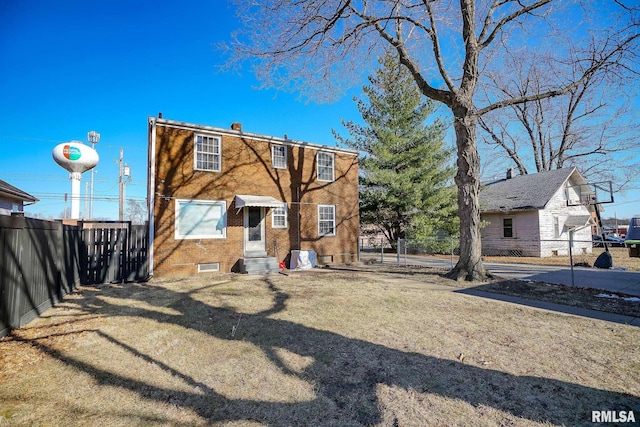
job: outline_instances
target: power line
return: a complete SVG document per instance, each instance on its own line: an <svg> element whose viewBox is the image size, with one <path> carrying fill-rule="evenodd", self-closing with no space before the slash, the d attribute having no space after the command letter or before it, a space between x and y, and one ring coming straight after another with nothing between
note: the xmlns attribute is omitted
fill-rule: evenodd
<svg viewBox="0 0 640 427"><path fill-rule="evenodd" d="M0 139L7 139L27 141L38 142L55 143L59 143L70 142L73 138L62 140L51 139L36 137L19 136L5 135L0 135ZM145 143L138 145L128 145L116 144L102 143L100 147L115 148L119 148L121 147L131 149L147 149L146 138Z"/></svg>

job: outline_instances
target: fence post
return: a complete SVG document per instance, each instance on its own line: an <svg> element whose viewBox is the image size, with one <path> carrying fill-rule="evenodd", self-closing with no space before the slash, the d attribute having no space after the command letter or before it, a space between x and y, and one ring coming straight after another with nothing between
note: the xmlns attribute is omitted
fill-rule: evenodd
<svg viewBox="0 0 640 427"><path fill-rule="evenodd" d="M382 237L380 238L381 246L381 264L384 263L384 238Z"/></svg>
<svg viewBox="0 0 640 427"><path fill-rule="evenodd" d="M569 230L569 256L570 260L571 276L571 283L573 288L575 286L574 275L574 270L573 255L572 251L574 234L573 230Z"/></svg>
<svg viewBox="0 0 640 427"><path fill-rule="evenodd" d="M450 259L451 269L455 268L454 267L453 259L454 253L454 237L452 236L450 236L451 249L450 252Z"/></svg>

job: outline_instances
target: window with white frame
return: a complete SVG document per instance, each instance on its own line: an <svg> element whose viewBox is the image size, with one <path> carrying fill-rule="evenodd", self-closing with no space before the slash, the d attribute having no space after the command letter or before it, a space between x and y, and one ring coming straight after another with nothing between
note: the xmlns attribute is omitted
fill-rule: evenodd
<svg viewBox="0 0 640 427"><path fill-rule="evenodd" d="M331 153L321 152L317 152L317 174L318 180L323 181L334 181L334 155Z"/></svg>
<svg viewBox="0 0 640 427"><path fill-rule="evenodd" d="M195 169L199 170L212 171L221 172L221 141L220 137L203 135L196 135L195 140Z"/></svg>
<svg viewBox="0 0 640 427"><path fill-rule="evenodd" d="M562 229L561 231L560 224L560 218L557 216L553 216L553 222L554 236L555 238L559 238L561 235Z"/></svg>
<svg viewBox="0 0 640 427"><path fill-rule="evenodd" d="M318 205L318 234L321 236L336 235L335 224L335 205Z"/></svg>
<svg viewBox="0 0 640 427"><path fill-rule="evenodd" d="M287 228L287 208L285 204L281 207L275 208L272 209L272 228Z"/></svg>
<svg viewBox="0 0 640 427"><path fill-rule="evenodd" d="M176 199L175 204L175 239L205 239L226 238L226 201L207 200Z"/></svg>
<svg viewBox="0 0 640 427"><path fill-rule="evenodd" d="M286 146L274 144L272 147L272 166L275 168L287 168L287 163L286 152L287 154Z"/></svg>

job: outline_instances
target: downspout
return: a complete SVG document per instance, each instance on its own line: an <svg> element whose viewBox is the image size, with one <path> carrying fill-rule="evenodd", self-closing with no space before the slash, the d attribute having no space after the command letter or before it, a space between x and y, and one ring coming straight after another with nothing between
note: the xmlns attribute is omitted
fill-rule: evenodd
<svg viewBox="0 0 640 427"><path fill-rule="evenodd" d="M155 192L155 170L156 136L156 119L152 117L149 117L149 130L148 153L148 165L147 194L148 216L148 279L153 278L154 258L154 228Z"/></svg>

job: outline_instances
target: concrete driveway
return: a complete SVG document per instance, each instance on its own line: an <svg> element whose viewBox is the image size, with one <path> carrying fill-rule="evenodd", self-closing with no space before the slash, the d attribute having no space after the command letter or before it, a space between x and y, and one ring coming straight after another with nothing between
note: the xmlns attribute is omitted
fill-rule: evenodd
<svg viewBox="0 0 640 427"><path fill-rule="evenodd" d="M573 274L570 267L521 264L485 263L486 268L494 275L508 279L516 279L538 281L549 283L588 288L600 289L613 292L619 292L640 297L640 272L635 272L614 270L605 270L594 268L574 267ZM418 256L408 255L406 262L411 265L420 265L448 269L452 267L452 260L426 256ZM397 264L396 256L385 256L384 264ZM400 264L404 264L403 258ZM367 254L368 257L374 254Z"/></svg>

